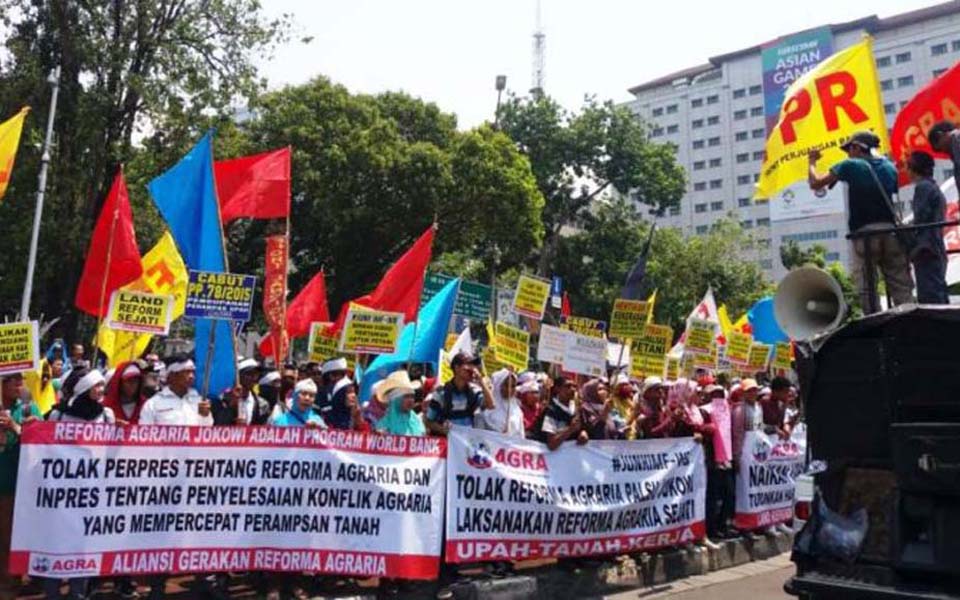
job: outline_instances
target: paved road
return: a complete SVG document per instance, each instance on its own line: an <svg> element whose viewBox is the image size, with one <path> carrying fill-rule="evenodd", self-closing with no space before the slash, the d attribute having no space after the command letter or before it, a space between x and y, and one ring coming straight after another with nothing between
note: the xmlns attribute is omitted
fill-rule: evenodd
<svg viewBox="0 0 960 600"><path fill-rule="evenodd" d="M700 600L786 600L794 597L784 594L782 587L784 582L795 572L785 554L767 561L752 563L702 576L693 577L664 585L639 591L631 591L607 597L611 600Z"/></svg>

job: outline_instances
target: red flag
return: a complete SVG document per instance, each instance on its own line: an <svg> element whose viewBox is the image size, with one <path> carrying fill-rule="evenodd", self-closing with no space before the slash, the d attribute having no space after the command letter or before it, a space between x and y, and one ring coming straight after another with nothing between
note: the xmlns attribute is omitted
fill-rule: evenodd
<svg viewBox="0 0 960 600"><path fill-rule="evenodd" d="M900 186L909 183L905 165L907 157L914 150L922 150L937 156L946 156L934 151L925 136L931 126L941 120L947 119L960 124L960 61L952 67L920 90L898 114L892 129L891 140L892 155L898 167Z"/></svg>
<svg viewBox="0 0 960 600"><path fill-rule="evenodd" d="M329 322L330 318L328 307L324 273L320 270L297 295L286 308L286 329L288 340L308 335L311 322ZM262 356L270 356L274 353L273 337L272 333L261 340L259 348Z"/></svg>
<svg viewBox="0 0 960 600"><path fill-rule="evenodd" d="M570 317L572 314L571 306L567 292L563 292L561 306L561 317Z"/></svg>
<svg viewBox="0 0 960 600"><path fill-rule="evenodd" d="M274 235L266 238L264 289L263 307L266 320L270 327L272 338L280 343L273 343L273 352L274 364L279 368L287 354L289 346L289 338L286 329L286 302L287 280L288 250L288 240L286 235Z"/></svg>
<svg viewBox="0 0 960 600"><path fill-rule="evenodd" d="M222 222L225 224L240 217L267 219L288 217L290 205L290 147L259 154L215 162L214 168Z"/></svg>
<svg viewBox="0 0 960 600"><path fill-rule="evenodd" d="M419 308L426 269L431 259L432 243L436 227L432 225L397 261L385 274L375 290L371 293L349 301L342 306L338 318L331 331L338 332L342 328L350 302L378 310L404 313L405 322L415 321Z"/></svg>
<svg viewBox="0 0 960 600"><path fill-rule="evenodd" d="M140 278L142 272L141 257L137 244L127 190L121 169L116 175L93 232L84 267L75 296L75 305L84 312L101 318L105 316L108 309L111 294L119 288Z"/></svg>

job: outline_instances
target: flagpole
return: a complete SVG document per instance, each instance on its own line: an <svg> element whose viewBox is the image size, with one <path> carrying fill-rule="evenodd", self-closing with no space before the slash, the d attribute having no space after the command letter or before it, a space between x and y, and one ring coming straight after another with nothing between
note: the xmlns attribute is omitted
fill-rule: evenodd
<svg viewBox="0 0 960 600"><path fill-rule="evenodd" d="M93 352L92 363L96 367L97 355L99 350L100 330L103 323L103 318L104 306L111 261L116 228L119 216L119 197L115 202L110 231L108 241L105 266L98 306L98 312L97 327ZM122 164L119 171L122 177Z"/></svg>
<svg viewBox="0 0 960 600"><path fill-rule="evenodd" d="M28 320L29 314L35 268L39 237L39 232L44 201L47 178L47 173L50 160L50 148L52 141L54 124L58 98L61 67L58 65L47 80L52 86L51 102L41 160L41 167L39 173L35 212L28 258L28 263L20 313L21 320Z"/></svg>

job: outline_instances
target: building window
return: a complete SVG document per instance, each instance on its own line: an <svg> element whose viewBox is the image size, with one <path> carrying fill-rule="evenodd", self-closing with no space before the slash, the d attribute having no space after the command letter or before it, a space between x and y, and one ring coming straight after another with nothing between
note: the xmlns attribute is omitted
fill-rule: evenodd
<svg viewBox="0 0 960 600"><path fill-rule="evenodd" d="M751 199L748 197L741 197L739 198L738 199L738 207L747 207L751 205Z"/></svg>
<svg viewBox="0 0 960 600"><path fill-rule="evenodd" d="M764 217L762 218L758 218L756 222L758 227L768 227L770 224L770 218Z"/></svg>
<svg viewBox="0 0 960 600"><path fill-rule="evenodd" d="M893 81L888 79L889 80L881 80L880 84L881 90L886 91L892 90L893 88Z"/></svg>
<svg viewBox="0 0 960 600"><path fill-rule="evenodd" d="M701 160L693 162L693 168L695 171L699 170L703 170L705 167L705 161Z"/></svg>
<svg viewBox="0 0 960 600"><path fill-rule="evenodd" d="M692 121L691 125L693 129L703 128L704 123L703 119L697 119Z"/></svg>
<svg viewBox="0 0 960 600"><path fill-rule="evenodd" d="M951 44L951 50L955 52L960 50L960 40L953 40Z"/></svg>
<svg viewBox="0 0 960 600"><path fill-rule="evenodd" d="M934 44L936 45L931 46L931 55L936 56L942 55L947 53L948 47L946 43Z"/></svg>
<svg viewBox="0 0 960 600"><path fill-rule="evenodd" d="M819 231L804 232L793 234L789 234L781 236L781 241L784 242L794 241L799 242L820 241L838 238L838 230L823 230Z"/></svg>
<svg viewBox="0 0 960 600"><path fill-rule="evenodd" d="M717 104L719 101L719 95L709 95L706 100L708 105Z"/></svg>
<svg viewBox="0 0 960 600"><path fill-rule="evenodd" d="M669 214L672 216L676 216L680 215L681 210L680 206L671 206L669 210Z"/></svg>
<svg viewBox="0 0 960 600"><path fill-rule="evenodd" d="M707 120L707 125L715 125L719 124L720 119L719 116L709 116Z"/></svg>
<svg viewBox="0 0 960 600"><path fill-rule="evenodd" d="M750 175L739 175L737 178L737 184L742 185L749 184L750 182Z"/></svg>
<svg viewBox="0 0 960 600"><path fill-rule="evenodd" d="M679 127L677 124L672 124L674 125L669 125L666 130L667 134L674 134L678 133Z"/></svg>
<svg viewBox="0 0 960 600"><path fill-rule="evenodd" d="M732 95L734 99L744 98L746 95L746 89L744 88L740 88L734 90Z"/></svg>
<svg viewBox="0 0 960 600"><path fill-rule="evenodd" d="M741 228L746 229L752 229L753 227L753 221L748 219L749 220L744 220L740 221L740 224Z"/></svg>
<svg viewBox="0 0 960 600"><path fill-rule="evenodd" d="M706 182L698 182L694 184L694 191L705 191L706 189Z"/></svg>
<svg viewBox="0 0 960 600"><path fill-rule="evenodd" d="M697 149L703 149L705 146L705 140L701 139L699 140L694 140L692 144L692 148L696 150Z"/></svg>
<svg viewBox="0 0 960 600"><path fill-rule="evenodd" d="M723 184L723 180L721 179L714 179L709 182L709 185L710 189L721 189Z"/></svg>
<svg viewBox="0 0 960 600"><path fill-rule="evenodd" d="M762 106L758 107L755 107L751 108L750 113L751 117L763 116L764 110Z"/></svg>
<svg viewBox="0 0 960 600"><path fill-rule="evenodd" d="M721 201L713 201L715 202L711 202L710 207L711 211L718 211L723 210L723 202Z"/></svg>
<svg viewBox="0 0 960 600"><path fill-rule="evenodd" d="M678 109L678 105L676 104L671 104L673 105L668 105L666 108L666 113L669 114L673 114L677 113Z"/></svg>
<svg viewBox="0 0 960 600"><path fill-rule="evenodd" d="M897 79L897 87L903 87L912 86L914 83L914 77L911 75L907 76L899 77Z"/></svg>
<svg viewBox="0 0 960 600"><path fill-rule="evenodd" d="M741 131L735 133L735 140L738 141L745 141L747 140L749 135L747 131Z"/></svg>
<svg viewBox="0 0 960 600"><path fill-rule="evenodd" d="M741 120L746 119L747 115L747 110L743 109L742 110L738 110L733 113L734 120Z"/></svg>
<svg viewBox="0 0 960 600"><path fill-rule="evenodd" d="M653 129L651 133L651 137L659 137L663 135L664 131L662 127L657 127Z"/></svg>
<svg viewBox="0 0 960 600"><path fill-rule="evenodd" d="M932 73L933 77L935 78L940 76L947 71L947 68L942 68L938 69L935 69Z"/></svg>
<svg viewBox="0 0 960 600"><path fill-rule="evenodd" d="M749 161L749 157L750 157L749 153L741 153L736 155L736 162L739 163L745 163Z"/></svg>
<svg viewBox="0 0 960 600"><path fill-rule="evenodd" d="M710 147L714 147L719 146L721 142L721 138L719 137L712 137L708 139L708 146Z"/></svg>
<svg viewBox="0 0 960 600"><path fill-rule="evenodd" d="M772 260L770 259L762 259L758 261L758 264L761 269L768 270L772 269Z"/></svg>
<svg viewBox="0 0 960 600"><path fill-rule="evenodd" d="M699 98L691 100L691 107L694 108L698 108L702 106L703 106L703 100L702 98Z"/></svg>
<svg viewBox="0 0 960 600"><path fill-rule="evenodd" d="M707 211L707 204L705 203L699 203L694 206L695 213L706 213Z"/></svg>
<svg viewBox="0 0 960 600"><path fill-rule="evenodd" d="M763 128L759 128L751 131L751 137L755 139L763 139L765 136L765 129Z"/></svg>
<svg viewBox="0 0 960 600"><path fill-rule="evenodd" d="M834 262L839 261L840 256L838 252L830 252L825 254L825 260L829 262Z"/></svg>
<svg viewBox="0 0 960 600"><path fill-rule="evenodd" d="M757 95L761 93L762 93L762 85L754 85L749 87L749 94L752 95Z"/></svg>
<svg viewBox="0 0 960 600"><path fill-rule="evenodd" d="M905 52L896 54L895 59L896 64L901 64L905 63L910 62L912 57L910 52Z"/></svg>
<svg viewBox="0 0 960 600"><path fill-rule="evenodd" d="M697 235L702 235L707 233L709 229L707 225L698 225L695 230Z"/></svg>
<svg viewBox="0 0 960 600"><path fill-rule="evenodd" d="M722 163L722 159L720 158L711 158L709 162L709 166L712 168L716 167L720 167Z"/></svg>
<svg viewBox="0 0 960 600"><path fill-rule="evenodd" d="M765 156L764 155L764 151L754 151L751 159L760 161L764 160Z"/></svg>
<svg viewBox="0 0 960 600"><path fill-rule="evenodd" d="M881 57L876 57L876 64L878 68L888 67L891 63L891 59L890 56L885 56Z"/></svg>
<svg viewBox="0 0 960 600"><path fill-rule="evenodd" d="M652 115L655 117L658 117L663 115L663 108L661 107L653 109Z"/></svg>
<svg viewBox="0 0 960 600"><path fill-rule="evenodd" d="M884 110L885 114L892 114L896 112L896 104L894 103L886 103L888 104L884 104Z"/></svg>

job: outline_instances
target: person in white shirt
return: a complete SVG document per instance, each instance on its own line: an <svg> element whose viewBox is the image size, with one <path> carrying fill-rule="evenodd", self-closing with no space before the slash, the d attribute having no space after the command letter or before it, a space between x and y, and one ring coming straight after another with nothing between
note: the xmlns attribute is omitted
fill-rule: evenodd
<svg viewBox="0 0 960 600"><path fill-rule="evenodd" d="M139 425L157 425L208 426L213 425L213 418L209 401L202 398L193 386L196 378L196 367L191 359L184 357L177 357L167 362L167 372L166 386L159 392L147 400L141 411Z"/></svg>

